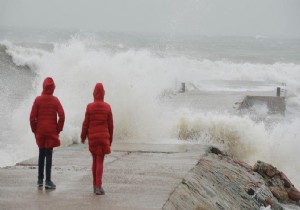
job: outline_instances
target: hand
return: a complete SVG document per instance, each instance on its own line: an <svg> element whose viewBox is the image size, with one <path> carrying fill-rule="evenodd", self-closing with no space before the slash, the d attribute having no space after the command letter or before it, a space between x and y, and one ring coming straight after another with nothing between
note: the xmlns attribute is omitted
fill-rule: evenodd
<svg viewBox="0 0 300 210"><path fill-rule="evenodd" d="M85 142L85 139L81 139L82 144L86 143Z"/></svg>
<svg viewBox="0 0 300 210"><path fill-rule="evenodd" d="M61 131L57 129L57 135L59 135Z"/></svg>

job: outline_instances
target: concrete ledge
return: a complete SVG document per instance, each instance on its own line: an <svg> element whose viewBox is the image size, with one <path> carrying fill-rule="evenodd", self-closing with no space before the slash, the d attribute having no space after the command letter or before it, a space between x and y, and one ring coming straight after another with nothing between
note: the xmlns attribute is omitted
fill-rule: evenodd
<svg viewBox="0 0 300 210"><path fill-rule="evenodd" d="M181 144L149 144L131 143L113 143L112 148L113 151L118 151L137 152L141 152L160 153L182 153L187 151L187 145Z"/></svg>
<svg viewBox="0 0 300 210"><path fill-rule="evenodd" d="M271 114L284 114L286 109L285 97L267 96L246 96L241 103L239 107L239 110L250 110L250 112L252 108L256 106L265 105L268 109L268 113Z"/></svg>
<svg viewBox="0 0 300 210"><path fill-rule="evenodd" d="M168 144L170 145L164 144L160 144L130 143L113 143L112 147L112 151L117 152L138 152L159 153L183 153L187 152L188 149L188 145L182 144ZM37 166L38 161L38 157L35 157L30 159L20 162L15 165L19 166ZM69 153L72 149L74 154L76 153L76 149L77 145L73 145L69 147L61 147L59 148L54 150L54 154L55 153L61 150L71 150L67 152ZM87 149L87 145L83 146ZM53 161L53 165L57 164Z"/></svg>

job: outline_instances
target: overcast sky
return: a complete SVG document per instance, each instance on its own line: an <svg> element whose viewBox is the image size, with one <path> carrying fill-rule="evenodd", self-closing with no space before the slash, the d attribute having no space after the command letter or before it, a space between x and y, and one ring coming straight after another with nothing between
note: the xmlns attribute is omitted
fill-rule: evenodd
<svg viewBox="0 0 300 210"><path fill-rule="evenodd" d="M0 28L9 27L36 28L57 28L110 31L129 32L147 32L171 34L224 35L282 37L300 37L300 0L0 0Z"/></svg>

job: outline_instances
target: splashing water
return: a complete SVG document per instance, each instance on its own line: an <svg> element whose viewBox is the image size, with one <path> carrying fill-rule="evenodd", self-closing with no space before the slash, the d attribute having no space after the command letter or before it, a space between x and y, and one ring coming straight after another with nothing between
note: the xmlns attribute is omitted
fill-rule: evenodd
<svg viewBox="0 0 300 210"><path fill-rule="evenodd" d="M43 79L48 76L53 77L56 84L55 94L60 99L66 113L66 124L61 136L63 146L78 142L86 105L93 100L92 92L96 82L103 82L106 92L105 100L112 105L115 123L115 141L135 141L151 143L162 143L167 141L177 143L179 139L202 143L224 145L236 156L250 163L260 159L275 165L281 170L285 171L299 188L300 182L296 175L300 172L300 167L297 149L300 145L299 140L299 97L300 93L299 76L300 65L289 63L262 64L258 63L234 63L224 60L215 61L179 55L161 54L152 49L124 49L124 47L108 48L93 40L74 37L66 42L53 44L53 48L49 49L25 47L7 42L1 44L6 47L5 51L15 65L23 67L28 66L33 73L32 88L18 107L10 110L12 114L8 130L2 134L1 144L7 149L1 150L1 157L11 157L1 161L1 166L7 165L35 154L36 148L33 135L30 130L28 120L33 98L41 93ZM248 116L241 116L234 114L226 104L233 104L234 100L255 87L255 92L271 91L274 87L257 85L256 81L263 83L284 83L288 84L287 104L288 108L285 118L278 122L268 126L262 121L258 122L254 121ZM171 102L161 101L160 97L163 91L173 89L176 81L187 81L193 84L199 93L198 95L189 94L175 95L180 101L175 100ZM233 87L234 82L228 82L231 86L225 88L216 81L242 81ZM262 115L266 115L266 107L258 106L255 110ZM230 98L233 92L240 92L237 97ZM15 156L9 155L13 149Z"/></svg>

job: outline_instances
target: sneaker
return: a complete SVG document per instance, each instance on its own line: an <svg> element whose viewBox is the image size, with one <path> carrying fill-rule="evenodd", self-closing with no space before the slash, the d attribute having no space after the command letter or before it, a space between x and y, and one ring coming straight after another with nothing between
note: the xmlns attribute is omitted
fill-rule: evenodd
<svg viewBox="0 0 300 210"><path fill-rule="evenodd" d="M38 187L42 187L43 185L43 180L39 179L38 178L37 185Z"/></svg>
<svg viewBox="0 0 300 210"><path fill-rule="evenodd" d="M105 192L103 188L102 187L100 188L96 188L95 190L95 194L98 195L105 195Z"/></svg>
<svg viewBox="0 0 300 210"><path fill-rule="evenodd" d="M45 188L48 189L56 189L56 185L51 181L45 181Z"/></svg>

